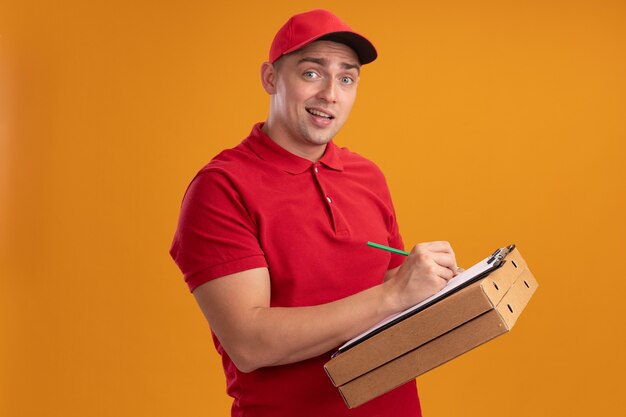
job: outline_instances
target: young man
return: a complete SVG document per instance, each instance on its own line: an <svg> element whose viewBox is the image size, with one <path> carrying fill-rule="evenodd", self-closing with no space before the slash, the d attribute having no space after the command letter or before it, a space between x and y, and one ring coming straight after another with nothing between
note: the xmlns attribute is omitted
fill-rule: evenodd
<svg viewBox="0 0 626 417"><path fill-rule="evenodd" d="M361 66L374 60L378 56L373 45L329 11L315 10L293 16L278 32L271 46L269 61L261 66L261 81L271 100L268 120L254 126L249 136L237 147L223 151L195 176L185 195L171 253L209 323L217 350L222 356L229 394L234 398L232 416L420 416L420 406L414 381L350 411L322 369L334 348L388 316L405 309L438 291L456 274L456 260L448 242L432 242L416 245L407 258L366 247L368 239L400 249L403 245L389 193L382 173L373 163L331 142L347 119L357 94Z"/></svg>

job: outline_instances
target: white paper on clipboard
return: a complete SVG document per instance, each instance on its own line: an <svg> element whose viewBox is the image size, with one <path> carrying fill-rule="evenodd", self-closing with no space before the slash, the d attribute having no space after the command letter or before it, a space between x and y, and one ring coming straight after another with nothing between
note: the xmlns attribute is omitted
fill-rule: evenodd
<svg viewBox="0 0 626 417"><path fill-rule="evenodd" d="M493 255L479 262L461 273L450 280L444 288L430 297L415 305L401 312L395 314L385 319L369 329L343 344L337 351L342 352L366 339L377 332L382 328L392 322L402 320L403 317L407 317L424 306L428 305L440 298L444 298L447 294L464 285L484 275L490 270L495 269L499 266L492 261Z"/></svg>

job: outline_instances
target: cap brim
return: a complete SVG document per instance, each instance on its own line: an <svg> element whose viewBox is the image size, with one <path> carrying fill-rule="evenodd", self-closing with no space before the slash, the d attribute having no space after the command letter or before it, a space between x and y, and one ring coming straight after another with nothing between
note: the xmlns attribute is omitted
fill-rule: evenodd
<svg viewBox="0 0 626 417"><path fill-rule="evenodd" d="M344 44L352 48L356 53L362 65L372 62L377 58L377 51L371 42L365 37L354 32L332 32L319 37L315 40L328 40Z"/></svg>
<svg viewBox="0 0 626 417"><path fill-rule="evenodd" d="M300 49L309 44L315 41L322 40L327 40L344 44L348 46L354 50L358 57L361 65L367 64L373 61L377 58L377 51L371 42L365 37L354 32L344 31L338 31L312 37L292 47L284 52L281 56L283 56ZM280 58L280 55L273 60Z"/></svg>

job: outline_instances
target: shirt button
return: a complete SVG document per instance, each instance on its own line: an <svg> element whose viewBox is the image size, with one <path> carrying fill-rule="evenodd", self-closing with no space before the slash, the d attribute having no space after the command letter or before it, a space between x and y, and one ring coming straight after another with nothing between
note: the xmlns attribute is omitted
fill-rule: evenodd
<svg viewBox="0 0 626 417"><path fill-rule="evenodd" d="M315 167L314 168L315 173L318 173L318 169L319 168Z"/></svg>
<svg viewBox="0 0 626 417"><path fill-rule="evenodd" d="M330 197L328 196L326 196L326 199L329 204L333 202L332 201Z"/></svg>

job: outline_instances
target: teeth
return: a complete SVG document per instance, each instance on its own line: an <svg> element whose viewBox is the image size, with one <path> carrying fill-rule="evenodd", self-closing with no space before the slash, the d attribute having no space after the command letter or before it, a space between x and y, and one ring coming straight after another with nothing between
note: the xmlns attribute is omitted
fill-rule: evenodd
<svg viewBox="0 0 626 417"><path fill-rule="evenodd" d="M330 119L333 117L330 115L314 109L307 109L308 112L314 115Z"/></svg>

